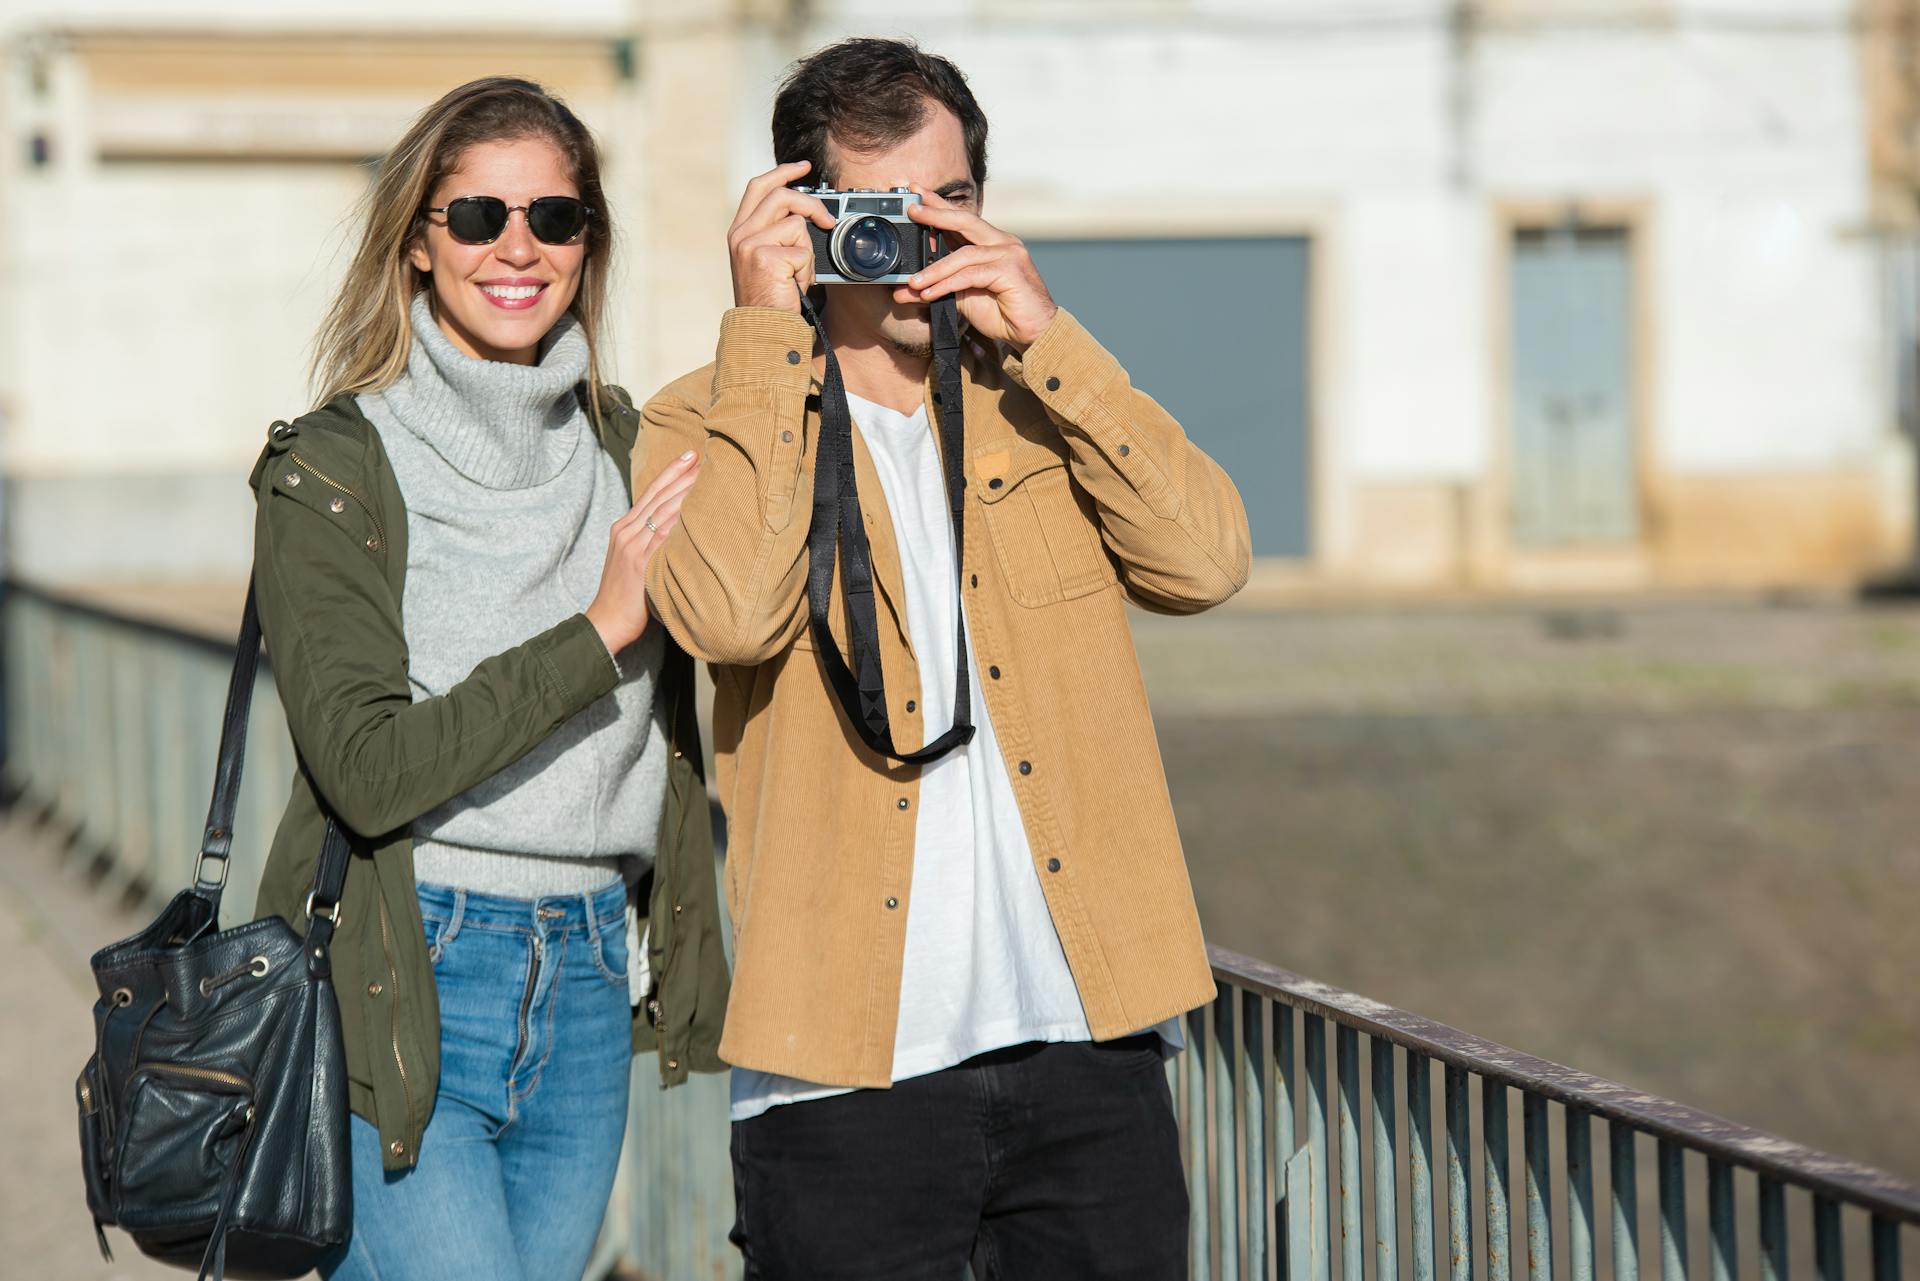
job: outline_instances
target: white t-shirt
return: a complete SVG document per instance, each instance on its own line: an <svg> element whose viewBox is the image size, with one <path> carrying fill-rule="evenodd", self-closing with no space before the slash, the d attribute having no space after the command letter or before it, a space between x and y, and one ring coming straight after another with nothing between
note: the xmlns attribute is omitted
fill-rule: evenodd
<svg viewBox="0 0 1920 1281"><path fill-rule="evenodd" d="M922 770L892 1078L898 1081L941 1070L989 1050L1022 1043L1091 1040L1088 1024L1044 895L1007 769L969 652L974 739ZM911 417L849 395L851 415L872 456L895 532L904 583L908 631L919 666L921 721L930 739L951 725L955 678L956 610L961 607L940 453L923 404ZM745 1120L774 1106L851 1091L738 1068L731 1075L732 1120ZM1177 1044L1178 1022L1161 1027Z"/></svg>

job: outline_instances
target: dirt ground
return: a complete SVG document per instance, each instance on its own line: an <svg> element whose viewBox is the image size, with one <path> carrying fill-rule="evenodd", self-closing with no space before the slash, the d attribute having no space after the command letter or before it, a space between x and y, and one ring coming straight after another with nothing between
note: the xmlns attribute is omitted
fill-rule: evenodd
<svg viewBox="0 0 1920 1281"><path fill-rule="evenodd" d="M1135 629L1205 925L1216 942L1518 1047L1920 1180L1920 996L1920 797L1913 746L1920 741L1920 611L1805 602L1290 614L1225 613L1197 620L1140 619Z"/></svg>

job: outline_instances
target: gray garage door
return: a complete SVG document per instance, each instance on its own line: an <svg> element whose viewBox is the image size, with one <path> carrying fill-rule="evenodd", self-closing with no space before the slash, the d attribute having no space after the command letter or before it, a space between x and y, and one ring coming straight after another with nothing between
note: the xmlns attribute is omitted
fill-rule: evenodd
<svg viewBox="0 0 1920 1281"><path fill-rule="evenodd" d="M1135 384L1170 409L1197 443L1224 467L1237 483L1248 511L1255 554L1300 557L1310 552L1310 445L1307 429L1307 302L1309 245L1305 238L1049 240L1028 242L1053 294L1125 365Z"/></svg>

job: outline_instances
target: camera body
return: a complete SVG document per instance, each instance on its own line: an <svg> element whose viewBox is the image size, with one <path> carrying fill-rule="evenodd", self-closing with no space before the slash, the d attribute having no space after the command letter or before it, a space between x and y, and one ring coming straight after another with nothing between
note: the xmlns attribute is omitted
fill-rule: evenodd
<svg viewBox="0 0 1920 1281"><path fill-rule="evenodd" d="M809 222L808 227L814 258L815 282L822 284L896 284L904 282L930 262L930 229L909 219L907 209L922 202L920 196L901 186L890 190L814 188L801 186L794 189L819 199L837 222L831 231Z"/></svg>

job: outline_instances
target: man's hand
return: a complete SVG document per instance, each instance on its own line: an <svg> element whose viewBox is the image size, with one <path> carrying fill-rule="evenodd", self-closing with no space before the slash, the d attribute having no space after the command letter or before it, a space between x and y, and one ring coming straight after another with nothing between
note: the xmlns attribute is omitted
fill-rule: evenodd
<svg viewBox="0 0 1920 1281"><path fill-rule="evenodd" d="M939 231L950 247L948 253L895 289L893 297L896 303L925 303L952 293L960 315L979 335L1007 343L1022 353L1047 329L1057 309L1023 242L991 225L980 217L916 186L922 202L908 209L911 219Z"/></svg>
<svg viewBox="0 0 1920 1281"><path fill-rule="evenodd" d="M820 201L788 186L808 172L810 163L801 161L778 166L752 179L747 186L728 235L735 306L770 307L798 312L801 293L814 282L813 258L807 226L810 220L830 231L835 221Z"/></svg>

